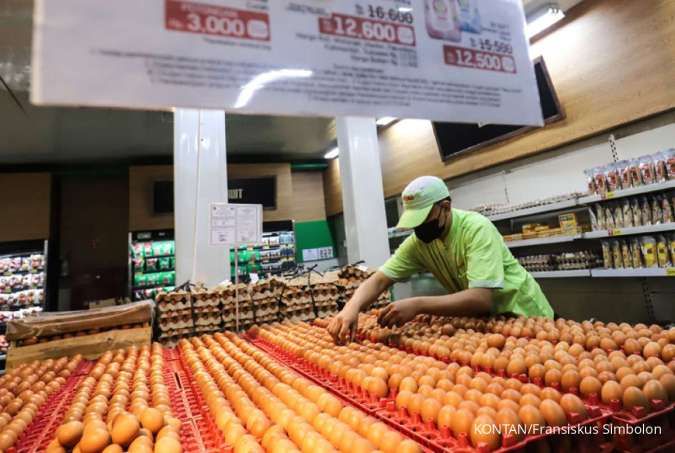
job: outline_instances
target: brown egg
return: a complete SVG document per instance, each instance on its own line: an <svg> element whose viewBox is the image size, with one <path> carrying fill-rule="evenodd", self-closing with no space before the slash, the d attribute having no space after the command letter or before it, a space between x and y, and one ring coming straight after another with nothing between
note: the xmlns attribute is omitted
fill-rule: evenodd
<svg viewBox="0 0 675 453"><path fill-rule="evenodd" d="M573 414L578 414L584 417L588 415L585 407L583 403L580 398L575 395L569 393L562 396L560 400L560 406L562 407L566 414L570 415Z"/></svg>
<svg viewBox="0 0 675 453"><path fill-rule="evenodd" d="M542 426L546 426L546 421L538 408L530 405L526 405L519 408L518 415L524 425L530 430L535 427Z"/></svg>
<svg viewBox="0 0 675 453"><path fill-rule="evenodd" d="M579 373L575 370L568 370L563 373L561 377L560 382L562 390L568 392L574 389L578 388L581 380Z"/></svg>
<svg viewBox="0 0 675 453"><path fill-rule="evenodd" d="M453 432L456 437L462 434L469 434L472 428L474 417L473 413L464 409L460 409L456 411L452 420L451 428Z"/></svg>
<svg viewBox="0 0 675 453"><path fill-rule="evenodd" d="M470 431L470 438L474 447L484 449L490 451L497 449L500 445L500 441L501 441L499 433L494 429L485 429L486 426L494 426L495 422L493 418L487 415L478 415L473 421Z"/></svg>
<svg viewBox="0 0 675 453"><path fill-rule="evenodd" d="M101 451L110 444L110 435L105 427L104 428L96 427L87 429L86 425L81 439L79 443L79 447L82 453L96 453Z"/></svg>
<svg viewBox="0 0 675 453"><path fill-rule="evenodd" d="M505 437L513 437L520 440L523 436L519 428L521 424L521 421L516 412L511 409L505 408L498 412L495 418L496 425L500 427L502 431L502 435Z"/></svg>
<svg viewBox="0 0 675 453"><path fill-rule="evenodd" d="M540 406L539 410L549 426L560 426L565 425L567 421L565 413L560 405L556 402L552 400L543 400Z"/></svg>
<svg viewBox="0 0 675 453"><path fill-rule="evenodd" d="M675 401L675 375L671 374L663 374L659 379L659 381L662 385L666 391L668 395L671 402Z"/></svg>
<svg viewBox="0 0 675 453"><path fill-rule="evenodd" d="M662 384L657 379L652 379L645 383L642 389L648 401L669 401L668 394Z"/></svg>
<svg viewBox="0 0 675 453"><path fill-rule="evenodd" d="M126 413L122 413L116 417L113 423L113 428L111 431L112 442L124 446L129 445L138 434L140 426L138 419L132 414Z"/></svg>
<svg viewBox="0 0 675 453"><path fill-rule="evenodd" d="M140 421L144 428L148 429L152 434L156 433L163 427L164 423L164 417L162 413L156 409L148 407L142 414Z"/></svg>
<svg viewBox="0 0 675 453"><path fill-rule="evenodd" d="M180 441L172 437L166 436L156 441L154 451L157 453L182 453L183 450Z"/></svg>
<svg viewBox="0 0 675 453"><path fill-rule="evenodd" d="M119 445L115 444L111 444L102 451L102 453L123 453L124 450Z"/></svg>
<svg viewBox="0 0 675 453"><path fill-rule="evenodd" d="M629 409L636 407L641 407L649 409L650 405L648 400L644 393L640 389L636 387L631 386L626 388L623 392L623 396L622 400L624 408Z"/></svg>
<svg viewBox="0 0 675 453"><path fill-rule="evenodd" d="M56 432L56 437L61 445L65 447L71 448L78 443L83 434L83 430L84 426L80 421L72 421L59 426Z"/></svg>

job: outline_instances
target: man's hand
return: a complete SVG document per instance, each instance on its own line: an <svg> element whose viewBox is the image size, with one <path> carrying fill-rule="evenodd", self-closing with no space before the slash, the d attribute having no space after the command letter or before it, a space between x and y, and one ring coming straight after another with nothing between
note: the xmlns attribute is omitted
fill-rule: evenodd
<svg viewBox="0 0 675 453"><path fill-rule="evenodd" d="M333 318L327 328L328 331L336 344L341 345L354 341L358 325L358 311L355 312L347 306L345 306L338 315Z"/></svg>
<svg viewBox="0 0 675 453"><path fill-rule="evenodd" d="M381 326L385 327L400 326L413 319L419 312L419 304L414 297L393 302L380 311L378 318L378 322Z"/></svg>

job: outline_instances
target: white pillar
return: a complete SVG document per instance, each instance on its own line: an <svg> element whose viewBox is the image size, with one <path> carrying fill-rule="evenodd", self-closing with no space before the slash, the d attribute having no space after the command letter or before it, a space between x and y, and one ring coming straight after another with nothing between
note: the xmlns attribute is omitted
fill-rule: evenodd
<svg viewBox="0 0 675 453"><path fill-rule="evenodd" d="M209 241L209 207L211 202L227 202L227 172L225 122L225 113L220 111L177 109L174 114L174 213L176 249L176 283L181 284L188 280L204 283L210 288L230 278L229 251L225 246L210 246Z"/></svg>
<svg viewBox="0 0 675 453"><path fill-rule="evenodd" d="M368 267L380 267L390 255L389 247L381 169L376 124L373 118L341 117L336 119L338 142L344 218L347 246L348 259L350 263L363 260Z"/></svg>

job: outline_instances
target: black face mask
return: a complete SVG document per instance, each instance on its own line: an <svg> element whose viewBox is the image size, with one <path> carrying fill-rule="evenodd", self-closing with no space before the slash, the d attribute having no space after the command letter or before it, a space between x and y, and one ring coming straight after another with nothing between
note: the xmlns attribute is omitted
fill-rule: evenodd
<svg viewBox="0 0 675 453"><path fill-rule="evenodd" d="M440 238L444 230L444 228L440 226L440 218L437 218L424 223L413 229L417 238L428 244L434 240Z"/></svg>

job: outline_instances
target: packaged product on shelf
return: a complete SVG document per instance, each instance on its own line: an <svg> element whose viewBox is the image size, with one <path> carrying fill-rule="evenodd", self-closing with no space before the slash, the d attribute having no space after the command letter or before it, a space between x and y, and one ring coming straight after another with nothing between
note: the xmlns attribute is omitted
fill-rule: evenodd
<svg viewBox="0 0 675 453"><path fill-rule="evenodd" d="M604 206L605 228L607 229L611 229L616 228L616 225L613 213L612 207L608 204Z"/></svg>
<svg viewBox="0 0 675 453"><path fill-rule="evenodd" d="M607 191L615 191L621 189L621 181L617 164L612 163L605 166L605 174L607 185Z"/></svg>
<svg viewBox="0 0 675 453"><path fill-rule="evenodd" d="M633 219L633 215L630 203L630 200L626 198L621 202L623 222L623 227L631 227L635 226Z"/></svg>
<svg viewBox="0 0 675 453"><path fill-rule="evenodd" d="M585 169L584 172L585 177L586 175L588 194L597 194L599 193L596 186L594 178L594 169Z"/></svg>
<svg viewBox="0 0 675 453"><path fill-rule="evenodd" d="M159 270L158 267L158 259L156 258L148 258L145 262L145 272L156 272Z"/></svg>
<svg viewBox="0 0 675 453"><path fill-rule="evenodd" d="M146 283L147 279L145 274L141 273L135 273L134 276L134 286L141 287L146 285Z"/></svg>
<svg viewBox="0 0 675 453"><path fill-rule="evenodd" d="M593 209L590 210L591 216L591 222L593 230L601 230L606 229L606 222L605 218L604 209L601 204L596 204Z"/></svg>
<svg viewBox="0 0 675 453"><path fill-rule="evenodd" d="M640 165L640 160L636 158L630 160L629 169L630 174L631 178L631 187L637 187L643 185L641 174Z"/></svg>
<svg viewBox="0 0 675 453"><path fill-rule="evenodd" d="M656 253L656 239L651 236L645 236L640 239L641 243L641 247L644 263L645 268L652 268L657 267L658 263Z"/></svg>
<svg viewBox="0 0 675 453"><path fill-rule="evenodd" d="M659 235L656 239L657 239L657 256L658 266L662 268L666 268L670 267L669 246L668 242L663 235Z"/></svg>
<svg viewBox="0 0 675 453"><path fill-rule="evenodd" d="M632 262L632 257L630 249L630 247L627 241L621 241L621 245L622 259L625 268L631 268L633 263Z"/></svg>
<svg viewBox="0 0 675 453"><path fill-rule="evenodd" d="M652 197L651 202L651 209L652 213L651 216L653 224L659 224L662 222L663 214L660 201L659 201L658 197Z"/></svg>
<svg viewBox="0 0 675 453"><path fill-rule="evenodd" d="M605 166L595 167L593 170L593 176L595 184L596 193L601 194L605 194L607 191L607 184L605 170Z"/></svg>
<svg viewBox="0 0 675 453"><path fill-rule="evenodd" d="M640 244L638 238L632 238L630 241L630 246L632 262L632 268L643 268L643 263Z"/></svg>
<svg viewBox="0 0 675 453"><path fill-rule="evenodd" d="M613 210L614 224L616 228L622 228L626 226L624 220L622 206L619 202L613 206Z"/></svg>
<svg viewBox="0 0 675 453"><path fill-rule="evenodd" d="M650 203L646 197L641 197L641 225L645 226L652 225L652 212Z"/></svg>
<svg viewBox="0 0 675 453"><path fill-rule="evenodd" d="M627 160L622 160L615 164L617 168L619 175L621 183L621 187L624 189L630 188L632 184L631 185L630 162Z"/></svg>
<svg viewBox="0 0 675 453"><path fill-rule="evenodd" d="M668 178L667 159L666 155L667 151L660 151L654 155L655 169L655 178L656 182L665 182Z"/></svg>
<svg viewBox="0 0 675 453"><path fill-rule="evenodd" d="M655 183L655 174L654 161L652 156L648 155L646 156L642 156L639 160L640 164L640 171L642 178L643 184L647 185Z"/></svg>
<svg viewBox="0 0 675 453"><path fill-rule="evenodd" d="M672 233L669 238L670 259L672 264L675 265L675 233Z"/></svg>
<svg viewBox="0 0 675 453"><path fill-rule="evenodd" d="M634 226L641 226L642 224L642 214L640 206L639 201L636 197L630 200L631 205L631 209L633 217L633 222Z"/></svg>
<svg viewBox="0 0 675 453"><path fill-rule="evenodd" d="M153 250L152 243L150 242L145 242L141 244L142 246L143 254L146 258L147 257L153 256Z"/></svg>
<svg viewBox="0 0 675 453"><path fill-rule="evenodd" d="M668 196L659 195L660 204L662 209L663 223L671 223L675 221L673 214L673 207Z"/></svg>
<svg viewBox="0 0 675 453"><path fill-rule="evenodd" d="M664 152L665 155L667 175L668 179L675 179L675 148L670 148Z"/></svg>
<svg viewBox="0 0 675 453"><path fill-rule="evenodd" d="M144 244L142 243L133 243L132 246L132 253L134 257L142 258L144 255Z"/></svg>
<svg viewBox="0 0 675 453"><path fill-rule="evenodd" d="M624 267L623 259L622 256L621 245L619 240L612 240L611 242L612 256L612 260L615 268L619 269Z"/></svg>

